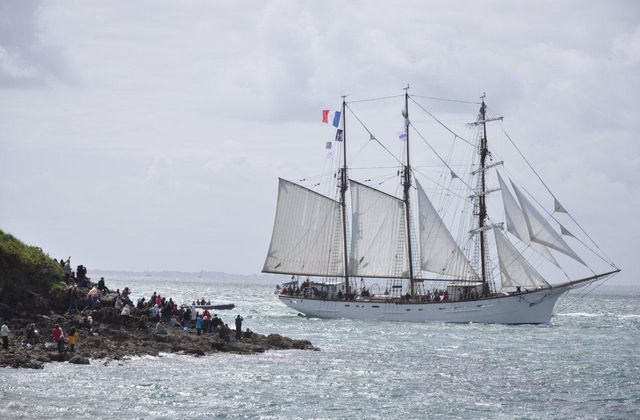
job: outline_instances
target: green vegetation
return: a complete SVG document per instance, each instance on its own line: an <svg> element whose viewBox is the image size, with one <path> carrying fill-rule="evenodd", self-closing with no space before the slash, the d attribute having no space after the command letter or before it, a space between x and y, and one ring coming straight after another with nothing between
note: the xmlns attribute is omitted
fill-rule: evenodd
<svg viewBox="0 0 640 420"><path fill-rule="evenodd" d="M18 303L29 300L33 302L33 295L45 295L49 292L64 279L64 272L60 264L43 252L40 248L27 245L4 231L0 230L0 302L13 306Z"/></svg>

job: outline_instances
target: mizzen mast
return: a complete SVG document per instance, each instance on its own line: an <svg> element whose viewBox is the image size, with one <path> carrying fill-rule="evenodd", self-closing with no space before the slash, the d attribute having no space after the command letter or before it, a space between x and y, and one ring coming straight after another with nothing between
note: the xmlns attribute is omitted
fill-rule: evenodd
<svg viewBox="0 0 640 420"><path fill-rule="evenodd" d="M408 100L409 95L408 94L409 84L405 89L405 107L403 111L404 123L404 132L406 144L406 163L403 172L403 200L405 205L406 221L407 246L409 265L410 295L415 297L415 281L414 274L411 235L410 204L411 174L409 138L409 129Z"/></svg>

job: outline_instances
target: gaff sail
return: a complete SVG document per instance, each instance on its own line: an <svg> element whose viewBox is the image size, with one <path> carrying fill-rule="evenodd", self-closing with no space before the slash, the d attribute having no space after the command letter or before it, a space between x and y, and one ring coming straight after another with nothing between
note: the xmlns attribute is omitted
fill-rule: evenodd
<svg viewBox="0 0 640 420"><path fill-rule="evenodd" d="M349 263L349 274L353 276L399 278L408 276L408 258L405 234L406 219L403 201L395 197L360 183L350 180L352 216L351 223L351 245Z"/></svg>
<svg viewBox="0 0 640 420"><path fill-rule="evenodd" d="M341 237L342 221L340 203L306 188L286 180L279 178L279 190L276 214L270 246L262 272L316 276L344 276L343 241Z"/></svg>

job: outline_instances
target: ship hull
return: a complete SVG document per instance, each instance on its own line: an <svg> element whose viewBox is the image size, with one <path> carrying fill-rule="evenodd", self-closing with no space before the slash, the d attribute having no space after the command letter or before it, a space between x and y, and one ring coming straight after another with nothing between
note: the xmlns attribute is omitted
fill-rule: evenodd
<svg viewBox="0 0 640 420"><path fill-rule="evenodd" d="M286 305L309 317L328 318L339 318L386 321L476 323L513 324L541 324L550 322L554 307L557 300L568 288L552 288L516 295L506 295L470 301L466 301L439 303L402 303L368 300L343 301L312 299L283 295L279 296L280 301Z"/></svg>

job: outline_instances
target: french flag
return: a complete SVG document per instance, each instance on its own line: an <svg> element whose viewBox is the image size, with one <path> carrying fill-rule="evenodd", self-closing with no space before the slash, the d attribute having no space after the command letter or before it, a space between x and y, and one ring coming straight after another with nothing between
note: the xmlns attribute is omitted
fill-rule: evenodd
<svg viewBox="0 0 640 420"><path fill-rule="evenodd" d="M329 110L322 110L322 122L325 123L329 123L330 119L332 121L332 125L337 128L339 127L341 118L341 113L340 111L336 111L332 112Z"/></svg>

